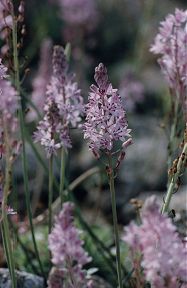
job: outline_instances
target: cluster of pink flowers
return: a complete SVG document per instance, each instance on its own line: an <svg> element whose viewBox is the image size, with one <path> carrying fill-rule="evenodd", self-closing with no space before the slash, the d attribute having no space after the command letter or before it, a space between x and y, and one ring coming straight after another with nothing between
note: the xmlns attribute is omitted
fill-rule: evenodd
<svg viewBox="0 0 187 288"><path fill-rule="evenodd" d="M127 139L131 139L130 133L131 129L128 129L128 125L125 113L120 96L119 95L117 89L113 89L113 88L108 79L107 70L105 66L101 62L97 68L96 66L95 73L95 80L98 86L91 85L90 89L91 91L89 95L89 102L86 106L86 122L84 125L84 138L88 140L89 146L94 154L98 155L100 150L103 150L104 152L111 151L114 147L115 142L119 140L125 143L121 144L125 149Z"/></svg>
<svg viewBox="0 0 187 288"><path fill-rule="evenodd" d="M72 1L66 0L58 0L59 4L62 9L62 14L63 18L67 24L71 26L75 26L86 25L91 27L96 21L97 15L95 1L93 0L70 0Z"/></svg>
<svg viewBox="0 0 187 288"><path fill-rule="evenodd" d="M4 55L8 53L11 45L10 46L9 39L10 35L12 32L13 22L14 24L13 18L19 24L23 22L24 18L24 1L21 0L19 4L18 9L16 12L15 18L13 17L14 13L14 1L10 0L1 0L0 3L0 38L5 42L3 46L1 48L1 53Z"/></svg>
<svg viewBox="0 0 187 288"><path fill-rule="evenodd" d="M8 80L8 76L6 75L7 69L2 63L2 61L0 58L0 103L1 101L0 110L0 124L2 128L6 123L7 129L8 129L13 132L15 131L17 124L17 118L15 114L19 107L19 97L15 89L12 85L10 81Z"/></svg>
<svg viewBox="0 0 187 288"><path fill-rule="evenodd" d="M33 91L31 96L33 104L35 105L40 113L41 114L43 114L43 109L45 101L46 89L47 86L50 80L51 74L51 66L52 46L52 42L50 39L46 39L42 42L40 56L41 57L38 72L35 78L34 78L32 86L33 86ZM37 114L35 110L31 107L29 112L27 116L27 121L32 121L37 119Z"/></svg>
<svg viewBox="0 0 187 288"><path fill-rule="evenodd" d="M1 0L0 3L0 31L1 31L7 26L11 27L12 25L12 19L11 12L12 6L12 2L8 0Z"/></svg>
<svg viewBox="0 0 187 288"><path fill-rule="evenodd" d="M127 111L131 111L131 112L135 110L135 107L137 103L141 103L144 99L144 87L142 83L136 79L132 73L128 73L122 80L121 84L120 85L119 92L121 96L122 100Z"/></svg>
<svg viewBox="0 0 187 288"><path fill-rule="evenodd" d="M4 28L8 28L12 29L12 22L13 24L11 12L12 12L12 2L9 0L1 0L0 3L0 38L3 40L7 37L8 33L7 29ZM9 47L8 47L7 43L1 47L1 51L3 55L4 54L8 51Z"/></svg>
<svg viewBox="0 0 187 288"><path fill-rule="evenodd" d="M0 57L0 78L1 80L6 78L7 76L6 72L7 74L7 68L2 64L2 60Z"/></svg>
<svg viewBox="0 0 187 288"><path fill-rule="evenodd" d="M158 35L156 36L155 41L150 50L155 54L161 55L158 61L169 85L173 92L177 98L181 103L184 113L186 122L187 120L187 96L186 92L187 86L187 27L187 10L183 11L184 10L175 9L175 15L171 14L166 17L165 21L161 22Z"/></svg>
<svg viewBox="0 0 187 288"><path fill-rule="evenodd" d="M134 259L138 254L142 255L141 264L147 281L151 282L151 287L156 288L175 288L180 287L180 281L187 283L187 276L186 272L187 262L187 251L179 236L176 231L176 228L172 222L172 220L165 215L160 214L160 209L155 196L153 196L147 199L141 212L141 218L142 222L140 226L132 222L129 226L125 228L125 232L123 238L124 241L129 244Z"/></svg>
<svg viewBox="0 0 187 288"><path fill-rule="evenodd" d="M51 252L52 256L52 263L56 266L51 272L48 283L49 287L54 288L54 287L58 288L62 287L67 288L91 288L91 280L87 279L85 270L83 270L83 266L91 261L91 259L88 255L83 248L84 241L80 239L81 231L75 227L74 222L73 213L74 207L73 203L67 202L63 204L62 210L58 216L55 220L55 225L49 237L49 248Z"/></svg>
<svg viewBox="0 0 187 288"><path fill-rule="evenodd" d="M40 142L42 146L44 146L47 153L47 157L50 157L57 150L62 147L66 149L71 147L71 143L69 133L69 129L70 125L76 128L80 123L81 117L84 113L84 108L83 99L80 93L81 92L77 84L74 79L74 76L68 74L68 66L64 52L63 47L59 46L55 46L54 49L52 63L53 61L53 70L51 78L50 83L47 88L46 96L47 96L44 107L44 118L39 123L37 130L34 134L35 142Z"/></svg>

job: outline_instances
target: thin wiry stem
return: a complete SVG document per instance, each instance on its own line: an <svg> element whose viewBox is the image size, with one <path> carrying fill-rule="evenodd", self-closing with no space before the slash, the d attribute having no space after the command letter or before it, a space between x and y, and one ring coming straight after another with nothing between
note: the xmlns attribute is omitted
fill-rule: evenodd
<svg viewBox="0 0 187 288"><path fill-rule="evenodd" d="M183 150L178 161L177 167L177 171L176 172L172 177L171 181L168 187L166 197L161 211L164 213L168 212L168 211L172 196L173 195L175 191L178 178L179 178L182 171L184 167L187 160L187 143L184 144Z"/></svg>
<svg viewBox="0 0 187 288"><path fill-rule="evenodd" d="M59 193L61 201L61 208L64 200L64 191L65 175L65 164L66 166L65 159L65 151L63 147L61 149L61 164L60 179L60 189Z"/></svg>
<svg viewBox="0 0 187 288"><path fill-rule="evenodd" d="M49 223L48 221L49 229L49 234L51 233L52 223L52 209L53 193L53 155L52 155L49 160L49 186L48 197L48 201L49 217Z"/></svg>
<svg viewBox="0 0 187 288"><path fill-rule="evenodd" d="M6 159L5 178L5 184L3 188L3 192L2 211L2 227L3 243L5 251L7 261L10 273L12 287L15 288L17 287L17 284L15 272L15 266L14 262L13 251L11 243L11 238L8 220L7 213L7 206L8 194L10 189L11 177L11 170L10 153L10 149L8 131L6 123L3 123L5 143L5 150L6 148L5 155Z"/></svg>
<svg viewBox="0 0 187 288"><path fill-rule="evenodd" d="M171 127L170 138L169 136L168 152L168 171L171 168L173 152L174 152L173 149L173 142L175 142L177 129L178 119L178 111L179 113L178 108L179 108L178 101L175 102L174 113L173 122Z"/></svg>
<svg viewBox="0 0 187 288"><path fill-rule="evenodd" d="M116 256L117 268L118 280L119 288L121 288L123 287L122 280L121 265L120 254L120 247L118 229L117 211L116 208L116 199L114 181L114 174L112 162L112 157L110 154L108 158L109 164L109 173L108 171L110 189L111 195L112 213L113 219L114 233L116 249Z"/></svg>
<svg viewBox="0 0 187 288"><path fill-rule="evenodd" d="M25 145L25 126L23 114L23 111L22 102L19 110L20 130L21 130L22 150L22 163L23 169L24 187L26 199L26 203L29 220L31 231L34 248L39 265L40 266L41 274L45 277L42 264L40 258L35 237L34 228L32 220L32 214L30 200L30 194L28 182L28 172L27 161ZM14 76L15 76L14 80L15 86L17 90L18 93L21 93L20 84L19 64L18 51L17 27L17 20L14 14L14 12L12 9L12 14L13 22L12 31L13 51L14 72Z"/></svg>

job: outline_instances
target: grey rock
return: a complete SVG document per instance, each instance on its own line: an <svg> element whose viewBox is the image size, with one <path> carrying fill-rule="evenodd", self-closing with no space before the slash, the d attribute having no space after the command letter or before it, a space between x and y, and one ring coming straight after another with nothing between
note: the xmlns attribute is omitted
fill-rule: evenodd
<svg viewBox="0 0 187 288"><path fill-rule="evenodd" d="M45 288L43 278L40 277L36 275L22 271L16 271L17 283L17 288ZM0 271L0 288L11 288L11 281L8 269L1 268Z"/></svg>
<svg viewBox="0 0 187 288"><path fill-rule="evenodd" d="M134 144L128 148L125 159L122 164L119 170L119 178L120 182L125 183L127 187L131 190L130 192L131 198L143 191L160 190L164 188L166 183L167 171L166 163L167 159L167 140L163 130L159 127L161 120L148 116L137 117L133 117L131 125L132 131L133 140Z"/></svg>

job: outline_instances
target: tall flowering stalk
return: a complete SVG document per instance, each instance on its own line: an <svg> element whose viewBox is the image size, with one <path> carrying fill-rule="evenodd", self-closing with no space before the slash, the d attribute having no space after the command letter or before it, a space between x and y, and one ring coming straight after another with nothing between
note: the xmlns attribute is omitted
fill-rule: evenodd
<svg viewBox="0 0 187 288"><path fill-rule="evenodd" d="M91 256L90 258L83 248L84 241L80 239L81 231L75 227L73 214L74 206L72 202L67 202L63 204L63 207L60 213L55 220L55 225L49 237L49 248L51 252L52 256L52 262L55 267L51 271L48 282L48 287L51 288L55 287L58 288L62 287L67 288L91 288L92 284L90 280L86 279L86 272L83 268L83 266L91 261Z"/></svg>
<svg viewBox="0 0 187 288"><path fill-rule="evenodd" d="M47 156L50 160L49 183L49 231L51 230L52 218L51 211L53 182L52 177L52 160L54 153L55 155L60 148L61 150L61 165L60 190L61 204L63 200L64 176L65 172L65 151L71 147L71 142L69 132L70 127L77 128L84 112L83 98L82 98L80 89L74 79L74 75L69 75L68 70L68 65L63 47L59 46L54 46L52 61L52 67L53 69L51 79L49 85L47 86L46 99L44 107L44 118L39 123L37 130L34 134L35 142L40 142L42 146L44 146Z"/></svg>
<svg viewBox="0 0 187 288"><path fill-rule="evenodd" d="M120 249L117 222L117 217L115 193L114 179L114 175L121 162L125 156L125 150L132 142L130 134L131 129L128 129L128 124L126 118L125 112L123 108L121 99L118 93L117 89L113 89L112 85L109 81L106 67L101 62L98 67L95 68L95 74L94 78L96 82L97 86L93 85L90 86L89 102L86 106L86 121L84 125L84 138L87 139L90 149L98 159L103 155L107 155L108 162L106 165L107 175L108 173L111 197L113 219L116 250L116 254L118 278L119 287L122 288L122 281L120 257ZM119 149L118 147L120 140L122 144ZM118 159L114 163L114 156Z"/></svg>
<svg viewBox="0 0 187 288"><path fill-rule="evenodd" d="M15 86L18 93L21 94L20 75L20 66L18 54L19 54L18 48L22 46L18 42L18 35L20 30L23 30L24 12L24 2L20 0L20 5L19 5L17 13L15 14L13 2L10 0L5 0L8 6L8 10L12 20L11 33L11 43L9 43L9 47L11 47L13 56L13 70L14 86ZM22 163L23 169L24 187L26 199L26 203L28 215L31 231L34 248L39 265L40 266L41 274L45 277L42 265L39 254L35 237L34 228L32 220L32 212L30 202L30 194L28 180L28 174L27 159L25 145L25 125L23 109L22 103L22 101L18 111L19 116L20 128L22 144Z"/></svg>
<svg viewBox="0 0 187 288"><path fill-rule="evenodd" d="M186 137L184 137L182 154L174 161L172 166L172 159L178 133L177 129L179 125L180 113L181 109L183 113L183 117L185 125L182 122L182 126L187 126L187 10L183 11L183 10L176 9L174 14L171 14L166 17L165 21L161 22L158 34L155 39L155 43L152 45L151 50L154 54L160 55L159 62L161 69L169 86L172 102L173 107L172 114L172 123L170 136L168 150L169 148L168 161L168 170L170 178L169 178L166 197L165 202L163 205L162 212L167 212L168 210L171 197L175 189L177 183L178 177L176 177L176 173L171 173L172 169L181 157L186 158L187 148ZM181 170L185 165L185 158L183 161L184 165L179 164L175 170L180 176Z"/></svg>
<svg viewBox="0 0 187 288"><path fill-rule="evenodd" d="M15 288L16 286L16 282L14 262L11 240L7 215L14 213L12 209L9 208L8 203L8 197L11 191L12 171L12 167L14 160L19 152L20 143L15 139L15 133L17 128L18 120L16 116L16 113L19 108L19 98L16 91L10 82L6 73L7 70L3 64L2 64L0 59L0 118L0 147L1 161L4 160L5 162L5 169L4 176L2 170L1 171L0 184L1 188L0 203L0 219L2 230L3 243L12 282L12 287Z"/></svg>
<svg viewBox="0 0 187 288"><path fill-rule="evenodd" d="M122 239L128 244L130 248L132 261L134 262L135 273L139 268L141 280L145 278L150 283L152 288L177 288L182 287L182 284L187 285L187 279L186 269L187 265L187 249L176 231L176 228L172 222L171 218L166 217L168 216L160 214L160 207L158 204L155 196L150 196L145 202L141 212L141 225L139 226L132 221L129 226L125 228L124 234ZM145 286L136 286L140 288ZM140 266L135 265L137 262Z"/></svg>

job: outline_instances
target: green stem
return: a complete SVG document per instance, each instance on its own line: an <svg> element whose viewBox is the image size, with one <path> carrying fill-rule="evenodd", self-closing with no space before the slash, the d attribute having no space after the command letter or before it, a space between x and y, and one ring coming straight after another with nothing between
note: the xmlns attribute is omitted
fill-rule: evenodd
<svg viewBox="0 0 187 288"><path fill-rule="evenodd" d="M121 288L123 287L122 280L121 266L120 255L120 246L119 242L118 225L117 215L116 206L116 198L115 193L114 178L114 174L112 162L112 157L113 156L109 155L109 181L111 196L112 211L113 221L114 231L116 250L116 255L117 271L119 288Z"/></svg>
<svg viewBox="0 0 187 288"><path fill-rule="evenodd" d="M3 123L4 134L5 142L5 150L6 148L5 155L6 159L5 178L5 184L3 188L3 192L2 211L2 227L3 243L5 251L7 262L9 269L11 280L11 284L13 288L16 288L17 286L15 271L15 267L13 255L13 251L11 243L11 239L9 225L7 215L7 206L8 194L10 189L11 177L11 168L10 155L9 136L7 127L7 123Z"/></svg>
<svg viewBox="0 0 187 288"><path fill-rule="evenodd" d="M172 196L175 191L175 189L177 181L181 174L183 167L184 169L185 162L187 158L187 143L185 143L184 147L178 162L177 167L177 172L174 174L168 187L166 197L161 211L162 213L166 213L168 211L170 203Z"/></svg>
<svg viewBox="0 0 187 288"><path fill-rule="evenodd" d="M11 280L11 282L12 288L16 288L17 286L16 276L15 272L15 268L13 254L12 245L11 247L10 232L9 228L8 219L6 213L6 211L3 216L2 225L3 244L4 246L7 262L9 269Z"/></svg>
<svg viewBox="0 0 187 288"><path fill-rule="evenodd" d="M49 224L48 222L49 228L49 234L50 234L52 226L52 209L53 193L53 155L52 155L49 160L49 188L48 201L49 217Z"/></svg>
<svg viewBox="0 0 187 288"><path fill-rule="evenodd" d="M20 125L22 144L22 163L23 169L24 187L26 198L26 203L29 220L34 248L39 265L42 274L45 279L45 276L40 258L35 237L34 228L32 220L32 214L30 202L30 194L28 182L28 172L27 161L25 145L25 136L24 138L25 132L25 126L23 114L23 111L22 102L19 111L19 115ZM15 86L19 94L21 92L20 85L19 64L18 54L17 43L18 45L17 36L17 23L14 14L14 12L12 12L13 24L12 30L13 48L13 62L14 60Z"/></svg>
<svg viewBox="0 0 187 288"><path fill-rule="evenodd" d="M60 179L60 189L59 193L61 202L61 208L64 200L64 191L65 175L65 151L63 147L61 149L61 164Z"/></svg>

